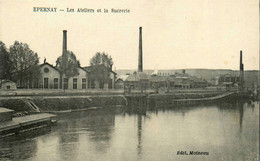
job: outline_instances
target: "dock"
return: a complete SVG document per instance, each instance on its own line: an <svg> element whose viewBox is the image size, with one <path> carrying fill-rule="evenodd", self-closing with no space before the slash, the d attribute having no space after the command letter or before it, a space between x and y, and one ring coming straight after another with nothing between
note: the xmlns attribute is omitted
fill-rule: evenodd
<svg viewBox="0 0 260 161"><path fill-rule="evenodd" d="M4 108L0 108L0 115L6 117L1 117L5 119L1 119L0 124L0 138L2 138L13 135L18 134L29 131L35 130L46 127L51 125L51 121L56 118L56 115L45 113L35 114L17 117L12 117L13 110L8 109Z"/></svg>

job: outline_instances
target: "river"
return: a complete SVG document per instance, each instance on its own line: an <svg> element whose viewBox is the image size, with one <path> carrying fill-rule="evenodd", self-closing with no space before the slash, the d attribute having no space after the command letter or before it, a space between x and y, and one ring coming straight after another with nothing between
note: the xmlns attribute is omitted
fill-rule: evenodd
<svg viewBox="0 0 260 161"><path fill-rule="evenodd" d="M143 115L120 108L99 109L90 111L60 114L58 124L35 136L19 137L0 141L0 160L52 161L60 161L64 160L73 161L82 161L86 160L93 161L134 161L141 160L145 161L194 160L226 161L231 160L257 160L259 152L259 102L246 103L246 102L223 102L214 104L191 106L164 108L149 110ZM206 152L205 155L176 155L186 151L187 154L191 151L198 152Z"/></svg>

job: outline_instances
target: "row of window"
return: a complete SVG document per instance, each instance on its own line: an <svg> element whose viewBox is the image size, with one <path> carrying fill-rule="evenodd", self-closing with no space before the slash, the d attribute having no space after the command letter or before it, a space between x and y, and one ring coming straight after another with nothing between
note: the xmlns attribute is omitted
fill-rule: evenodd
<svg viewBox="0 0 260 161"><path fill-rule="evenodd" d="M64 78L63 81L63 89L68 89L68 78ZM49 78L44 78L44 87L45 89L49 88ZM78 87L77 78L73 78L73 89L77 89ZM58 89L58 83L59 85L58 80L58 78L54 78L54 84L53 88L56 89ZM86 78L82 78L82 89L86 89L87 85L86 87Z"/></svg>
<svg viewBox="0 0 260 161"><path fill-rule="evenodd" d="M105 84L104 80L100 80L98 81L94 79L90 79L92 80L88 80L88 88L93 88L91 89L98 88L103 89L104 88L104 84ZM112 79L109 79L108 86L109 89L112 89L112 81L113 83ZM96 87L96 83L94 82L98 82L98 87Z"/></svg>
<svg viewBox="0 0 260 161"><path fill-rule="evenodd" d="M171 74L169 73L158 73L159 76L169 76Z"/></svg>

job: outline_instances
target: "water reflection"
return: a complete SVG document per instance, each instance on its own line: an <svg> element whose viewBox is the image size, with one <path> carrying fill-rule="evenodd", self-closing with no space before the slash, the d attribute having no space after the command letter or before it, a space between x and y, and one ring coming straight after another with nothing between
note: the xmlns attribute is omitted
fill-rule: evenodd
<svg viewBox="0 0 260 161"><path fill-rule="evenodd" d="M239 121L240 127L240 132L242 132L242 127L243 119L244 109L243 104L238 104L237 102L237 104L239 111L240 116L239 119L240 117Z"/></svg>
<svg viewBox="0 0 260 161"><path fill-rule="evenodd" d="M255 102L255 103L241 101L237 101L235 102L231 102L233 103L229 102L228 103L226 102L217 104L218 109L224 113L230 112L231 113L235 114L239 113L239 116L236 118L239 118L239 126L240 132L242 132L243 126L243 121L244 113L245 109L249 110L250 108L252 112L254 112L255 104L259 104Z"/></svg>
<svg viewBox="0 0 260 161"><path fill-rule="evenodd" d="M1 139L0 142L0 160L4 159L5 160L26 160L32 156L37 152L37 139L34 138L37 136L42 135L47 133L50 132L51 129L48 127L37 131L33 131L27 132L23 134L11 137L12 138Z"/></svg>
<svg viewBox="0 0 260 161"><path fill-rule="evenodd" d="M1 148L0 159L7 159L16 160L23 159L25 160L31 157L37 150L37 148L35 140L31 139L32 140L27 140L22 142L18 142L11 144L1 145L0 150Z"/></svg>
<svg viewBox="0 0 260 161"><path fill-rule="evenodd" d="M138 156L141 156L142 148L142 115L139 114L138 117L138 135L137 133L138 137L138 144L137 148L138 152Z"/></svg>
<svg viewBox="0 0 260 161"><path fill-rule="evenodd" d="M68 122L67 120L65 121L61 123L63 124L59 124L59 129L62 129L58 132L59 134L59 149L60 155L62 160L73 159L77 158L76 157L76 153L78 150L79 135L78 130L76 127L78 126L78 120L74 119L70 119Z"/></svg>
<svg viewBox="0 0 260 161"><path fill-rule="evenodd" d="M241 102L220 102L220 103L200 105L196 106L168 107L154 109L141 114L134 110L126 111L122 108L94 110L93 111L68 113L59 115L60 119L57 126L53 128L51 132L43 135L31 138L22 138L0 141L0 159L6 158L12 160L89 160L109 160L113 161L130 160L229 160L255 160L259 151L258 147L259 137L259 103ZM175 153L181 150L207 151L210 152L210 156L179 156Z"/></svg>
<svg viewBox="0 0 260 161"><path fill-rule="evenodd" d="M98 111L82 112L78 113L78 112L67 114L60 116L63 120L60 123L58 128L60 149L61 155L63 160L67 160L76 159L78 154L76 153L79 151L80 145L82 141L91 142L93 146L90 148L93 148L100 153L105 153L109 147L109 143L111 139L114 125L115 121L115 114L110 111L104 110L96 110ZM86 134L88 137L86 141L85 135Z"/></svg>

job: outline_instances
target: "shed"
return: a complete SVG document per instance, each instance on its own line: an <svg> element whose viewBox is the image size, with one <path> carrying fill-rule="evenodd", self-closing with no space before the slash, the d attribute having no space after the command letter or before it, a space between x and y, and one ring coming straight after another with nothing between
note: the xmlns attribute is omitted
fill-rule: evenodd
<svg viewBox="0 0 260 161"><path fill-rule="evenodd" d="M16 90L17 88L17 87L16 83L10 80L3 80L0 84L0 88L4 90Z"/></svg>

